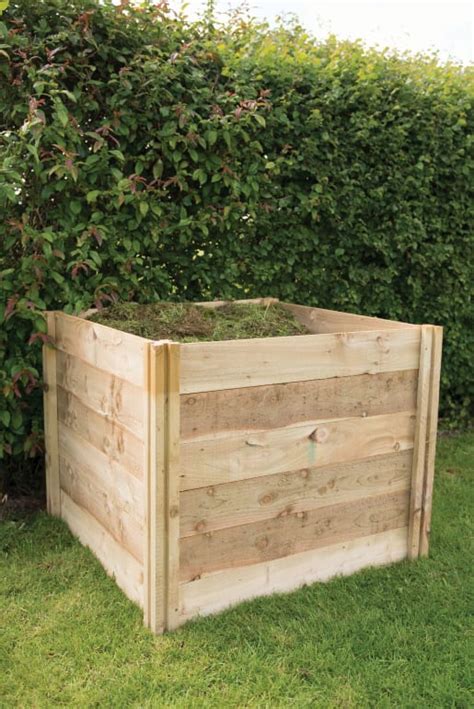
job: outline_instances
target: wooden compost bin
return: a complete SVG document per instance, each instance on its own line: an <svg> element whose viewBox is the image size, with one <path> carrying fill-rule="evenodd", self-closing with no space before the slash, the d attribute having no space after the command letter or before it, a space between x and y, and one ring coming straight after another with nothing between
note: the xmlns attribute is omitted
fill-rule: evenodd
<svg viewBox="0 0 474 709"><path fill-rule="evenodd" d="M48 330L57 346L44 348L48 510L64 519L75 535L91 549L127 596L143 608L145 622L156 634L174 628L196 615L212 613L248 598L283 591L367 567L420 556L428 551L436 438L442 328L430 325L414 325L284 303L314 335L185 344L166 341L152 341L59 312L48 312ZM202 304L217 308L222 302Z"/></svg>

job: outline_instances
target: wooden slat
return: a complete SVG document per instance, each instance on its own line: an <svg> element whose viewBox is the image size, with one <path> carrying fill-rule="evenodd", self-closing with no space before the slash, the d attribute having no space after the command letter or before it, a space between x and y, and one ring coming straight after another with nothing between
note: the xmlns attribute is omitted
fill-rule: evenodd
<svg viewBox="0 0 474 709"><path fill-rule="evenodd" d="M60 516L61 512L60 486L59 477L58 430L57 389L56 385L57 379L57 370L56 349L50 345L44 345L43 350L43 366L44 394L43 398L44 412L45 456L47 500L47 509L50 514ZM51 339L55 342L56 317L54 312L48 312L46 316L47 320L47 332Z"/></svg>
<svg viewBox="0 0 474 709"><path fill-rule="evenodd" d="M181 586L182 610L182 623L197 615L205 615L221 611L234 604L260 596L266 596L278 592L288 592L307 584L326 581L335 576L349 575L366 567L383 565L399 561L406 557L407 549L407 528L405 527L329 546L258 564L216 572Z"/></svg>
<svg viewBox="0 0 474 709"><path fill-rule="evenodd" d="M278 428L305 421L358 416L369 416L415 410L418 374L418 369L395 372L385 372L373 375L363 374L358 376L306 381L181 395L181 439L226 431L230 431Z"/></svg>
<svg viewBox="0 0 474 709"><path fill-rule="evenodd" d="M75 395L79 400L97 413L121 425L143 440L144 436L144 389L136 386L109 373L99 369L74 356L58 351L57 355L58 369L58 385Z"/></svg>
<svg viewBox="0 0 474 709"><path fill-rule="evenodd" d="M424 482L420 538L420 555L427 556L429 549L429 541L431 529L431 521L433 486L436 449L440 379L443 329L439 327L432 327L433 337L430 388L430 397L428 407L427 436L427 446L425 463Z"/></svg>
<svg viewBox="0 0 474 709"><path fill-rule="evenodd" d="M189 581L218 570L254 564L353 539L407 526L408 521L409 491L403 491L368 498L354 502L334 505L315 510L293 513L286 516L188 537L181 540L180 571L181 581Z"/></svg>
<svg viewBox="0 0 474 709"><path fill-rule="evenodd" d="M137 560L115 541L115 540L94 517L75 503L63 490L61 496L61 514L74 535L78 537L81 543L89 547L108 573L129 598L141 607L143 606L143 567Z"/></svg>
<svg viewBox="0 0 474 709"><path fill-rule="evenodd" d="M145 350L148 341L143 338L116 330L107 326L58 312L56 320L56 345L62 351L75 356L96 367L137 386L143 387L145 376L144 368Z"/></svg>
<svg viewBox="0 0 474 709"><path fill-rule="evenodd" d="M414 446L409 522L408 541L408 556L411 560L419 556L423 494L428 416L430 394L432 352L432 327L423 325L419 358L420 362L417 398L417 407Z"/></svg>
<svg viewBox="0 0 474 709"><path fill-rule="evenodd" d="M181 345L181 393L188 393L318 379L414 369L418 367L419 355L420 331L417 327L394 330L383 330L321 335L309 335L203 343L190 343Z"/></svg>
<svg viewBox="0 0 474 709"><path fill-rule="evenodd" d="M167 488L167 551L168 557L167 630L172 630L180 624L179 615L180 610L179 595L180 551L179 541L180 531L180 479L179 475L180 455L180 344L170 343L167 346L167 382L165 444Z"/></svg>
<svg viewBox="0 0 474 709"><path fill-rule="evenodd" d="M166 344L150 344L150 370L149 375L150 397L150 447L148 491L149 557L149 582L150 586L149 595L150 600L149 619L149 626L156 635L165 632L167 622L166 601L166 495L164 438L165 434L165 390Z"/></svg>
<svg viewBox="0 0 474 709"><path fill-rule="evenodd" d="M81 402L77 397L58 386L58 416L60 421L112 460L117 462L140 480L144 478L144 443L127 429L97 413Z"/></svg>
<svg viewBox="0 0 474 709"><path fill-rule="evenodd" d="M143 541L144 537L143 514L143 485L129 474L122 475L116 467L113 478L109 469L98 466L92 469L83 464L81 459L75 459L64 453L60 453L60 474L61 488L74 502L94 516L119 544L134 556L139 562L143 562Z"/></svg>
<svg viewBox="0 0 474 709"><path fill-rule="evenodd" d="M152 405L150 423L154 431L151 441L150 457L150 537L151 591L150 626L155 633L161 633L177 626L179 613L179 476L177 467L179 463L179 353L180 345L166 341L151 344L150 388L152 395Z"/></svg>
<svg viewBox="0 0 474 709"><path fill-rule="evenodd" d="M260 298L249 299L231 300L222 300L210 301L198 302L194 304L197 305L213 309L232 304L252 304L265 306L277 303L279 302L278 298L268 297L264 297Z"/></svg>
<svg viewBox="0 0 474 709"><path fill-rule="evenodd" d="M412 448L413 444L415 416L413 412L403 412L395 414L311 422L268 431L227 433L210 438L189 439L181 444L181 490L210 486L261 476L287 472L309 467L318 467L391 453Z"/></svg>
<svg viewBox="0 0 474 709"><path fill-rule="evenodd" d="M237 482L191 490L181 493L181 533L182 537L306 511L346 502L356 501L373 495L409 490L412 464L412 451L408 450L387 455L320 468L306 468L302 470L244 480Z"/></svg>
<svg viewBox="0 0 474 709"><path fill-rule="evenodd" d="M317 334L373 330L388 329L415 328L419 326L401 322L356 314L342 312L319 308L286 303L281 303L281 305L294 314L297 319L308 328L309 331Z"/></svg>
<svg viewBox="0 0 474 709"><path fill-rule="evenodd" d="M156 454L157 443L155 430L152 420L152 410L155 406L155 394L152 390L152 364L153 348L152 344L148 342L145 352L144 370L145 376L143 402L144 441L145 445L144 452L144 556L143 570L144 574L144 607L143 619L145 627L152 629L151 617L153 612L152 608L156 607L156 599L153 595L155 591L154 579L155 569L153 554L156 541L156 527L152 527L153 512L152 507L156 508L156 489L154 472L155 468L155 460L151 457Z"/></svg>

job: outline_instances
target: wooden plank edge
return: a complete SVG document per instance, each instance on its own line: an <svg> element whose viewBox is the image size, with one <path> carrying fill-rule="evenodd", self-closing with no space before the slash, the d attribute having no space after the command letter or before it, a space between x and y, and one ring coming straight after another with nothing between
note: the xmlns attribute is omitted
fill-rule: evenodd
<svg viewBox="0 0 474 709"><path fill-rule="evenodd" d="M429 325L421 325L420 360L417 397L417 406L415 430L412 477L409 516L408 547L408 557L413 560L419 556L421 522L425 465L428 412L430 393L433 328Z"/></svg>
<svg viewBox="0 0 474 709"><path fill-rule="evenodd" d="M44 419L45 456L47 503L47 510L50 515L61 516L61 505L59 463L58 416L57 385L57 373L56 350L54 344L46 344L42 349L43 363L44 393L43 397ZM55 342L55 335L56 313L52 311L46 313L47 327L47 333L53 343Z"/></svg>
<svg viewBox="0 0 474 709"><path fill-rule="evenodd" d="M180 441L180 344L169 342L166 346L166 397L165 420L165 475L166 489L165 493L166 509L166 552L167 556L166 625L166 630L172 630L179 625L179 566L180 562L179 551L180 522L179 507L180 486L179 467Z"/></svg>
<svg viewBox="0 0 474 709"><path fill-rule="evenodd" d="M318 582L325 582L337 576L347 576L367 567L385 565L400 561L407 556L407 527L400 528L313 550L302 552L291 556L240 568L214 572L199 579L181 585L181 624L198 615L206 615L218 612L238 603L257 597L290 592L302 586Z"/></svg>
<svg viewBox="0 0 474 709"><path fill-rule="evenodd" d="M442 354L443 327L433 326L432 330L433 336L430 388L430 397L428 407L427 445L425 467L420 536L420 547L419 552L421 556L428 556L431 527L432 501L435 464L437 436L440 381Z"/></svg>

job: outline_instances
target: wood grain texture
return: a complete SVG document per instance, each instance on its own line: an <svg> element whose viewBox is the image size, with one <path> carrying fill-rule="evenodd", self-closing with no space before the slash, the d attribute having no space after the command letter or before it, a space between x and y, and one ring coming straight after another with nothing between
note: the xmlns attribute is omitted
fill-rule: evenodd
<svg viewBox="0 0 474 709"><path fill-rule="evenodd" d="M431 367L432 361L433 327L423 325L419 359L419 375L417 397L417 405L414 444L413 465L411 489L408 540L408 559L414 559L419 556L424 481L429 401L430 401Z"/></svg>
<svg viewBox="0 0 474 709"><path fill-rule="evenodd" d="M430 385L430 394L428 408L427 435L427 447L426 451L421 523L420 536L420 555L424 556L428 555L431 529L431 522L433 487L436 451L439 397L443 331L442 327L432 327L432 353Z"/></svg>
<svg viewBox="0 0 474 709"><path fill-rule="evenodd" d="M61 513L73 534L78 537L82 544L90 548L93 553L97 557L108 574L113 577L117 584L130 600L143 607L143 567L136 559L123 548L116 541L92 515L74 502L63 490L61 496Z"/></svg>
<svg viewBox="0 0 474 709"><path fill-rule="evenodd" d="M383 532L365 537L312 550L258 564L216 572L194 581L181 584L182 623L196 616L219 612L232 605L260 596L266 596L279 592L289 592L308 584L327 581L335 576L348 575L367 567L383 565L400 561L407 556L407 527Z"/></svg>
<svg viewBox="0 0 474 709"><path fill-rule="evenodd" d="M348 377L304 381L190 394L181 396L181 438L184 439L227 431L272 429L306 421L359 416L369 416L415 410L418 374L418 370L406 370L397 372L385 372L373 375L365 374Z"/></svg>
<svg viewBox="0 0 474 709"><path fill-rule="evenodd" d="M218 570L255 564L346 541L406 526L408 521L409 491L401 491L372 497L354 502L339 504L305 512L291 513L286 516L188 537L181 540L180 577L182 582L189 581Z"/></svg>
<svg viewBox="0 0 474 709"><path fill-rule="evenodd" d="M61 351L79 358L92 365L112 375L125 380L139 387L143 387L145 378L144 364L145 358L146 339L110 328L106 326L62 313L58 313L56 319L56 345Z"/></svg>
<svg viewBox="0 0 474 709"><path fill-rule="evenodd" d="M395 414L311 422L284 428L258 432L241 432L221 434L212 438L191 439L182 443L180 448L181 491L232 482L244 479L345 462L406 450L413 447L415 417L414 412L402 412Z"/></svg>
<svg viewBox="0 0 474 709"><path fill-rule="evenodd" d="M109 469L98 466L92 469L83 464L82 459L74 459L61 450L60 457L60 476L61 488L75 503L88 512L110 533L117 543L134 556L139 562L143 562L144 523L143 516L143 485L134 477L115 468L113 478Z"/></svg>
<svg viewBox="0 0 474 709"><path fill-rule="evenodd" d="M406 323L367 316L330 310L319 308L286 303L281 302L281 305L288 310L293 313L298 320L307 327L309 331L318 334L361 331L387 329L416 328L419 326Z"/></svg>
<svg viewBox="0 0 474 709"><path fill-rule="evenodd" d="M57 351L52 345L45 345L42 349L44 390L43 400L44 420L45 452L46 485L47 495L47 510L51 515L61 516L61 505L59 471L58 436L57 374ZM46 315L47 321L47 333L54 343L56 328L56 314L49 311Z"/></svg>
<svg viewBox="0 0 474 709"><path fill-rule="evenodd" d="M166 507L167 523L167 564L168 568L167 577L168 586L167 593L167 630L172 630L180 624L179 616L180 608L179 598L180 550L179 542L180 532L180 479L179 475L180 457L180 345L175 343L168 343L166 347L167 351L167 375L165 444L166 484L167 503Z"/></svg>
<svg viewBox="0 0 474 709"><path fill-rule="evenodd" d="M180 512L181 522L181 537L207 532L320 508L336 504L364 499L373 495L406 490L410 488L412 462L412 450L319 468L305 468L300 470L181 492Z"/></svg>
<svg viewBox="0 0 474 709"><path fill-rule="evenodd" d="M202 343L181 344L181 393L188 393L318 379L414 369L418 367L420 332L418 328L399 329L319 335L309 335Z"/></svg>
<svg viewBox="0 0 474 709"><path fill-rule="evenodd" d="M71 393L58 386L57 390L58 402L58 415L59 421L87 441L110 459L118 463L141 481L144 477L144 442L128 430L92 410Z"/></svg>
<svg viewBox="0 0 474 709"><path fill-rule="evenodd" d="M117 423L127 429L137 437L143 440L144 436L144 401L145 393L144 389L97 368L74 356L58 351L57 355L58 369L57 382L59 386L75 395L80 401L98 414Z"/></svg>

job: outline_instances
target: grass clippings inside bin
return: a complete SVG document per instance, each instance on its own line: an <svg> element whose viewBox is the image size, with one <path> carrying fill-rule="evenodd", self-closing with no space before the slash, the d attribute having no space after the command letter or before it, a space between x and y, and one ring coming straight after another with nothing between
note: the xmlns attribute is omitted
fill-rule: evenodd
<svg viewBox="0 0 474 709"><path fill-rule="evenodd" d="M101 310L91 315L89 319L116 329L154 340L169 339L180 342L211 341L258 338L307 334L307 328L296 320L294 316L278 303L273 303L268 305L229 303L217 308L210 308L188 303L171 303L160 302L144 305L127 303L115 305Z"/></svg>

